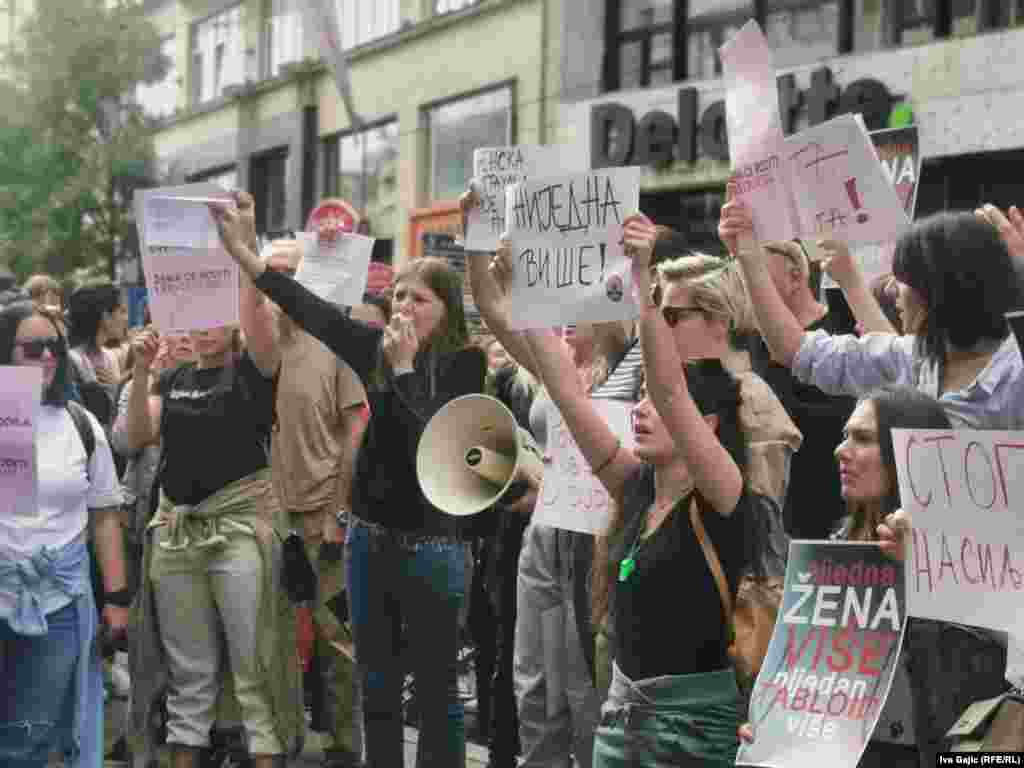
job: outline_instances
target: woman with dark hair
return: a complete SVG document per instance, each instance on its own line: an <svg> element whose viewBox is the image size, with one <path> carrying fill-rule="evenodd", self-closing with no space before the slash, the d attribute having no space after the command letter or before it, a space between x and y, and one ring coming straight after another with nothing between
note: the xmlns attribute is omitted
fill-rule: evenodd
<svg viewBox="0 0 1024 768"><path fill-rule="evenodd" d="M727 653L729 621L701 541L709 539L722 565L727 585L734 598L741 574L760 565L765 536L745 483L746 443L739 421L740 386L717 359L692 363L685 368L663 310L651 301L650 259L656 237L655 229L645 217L632 217L626 221L625 244L632 256L649 393L632 411L636 450L626 452L590 401L561 342L549 331L528 331L523 334L548 389L585 458L616 503L612 555L599 554L595 562L595 621L610 607L616 628L613 678L594 744L594 768L648 767L698 761L707 766L730 766L734 762L739 689ZM665 631L665 594L686 589L688 618L686 631ZM494 266L507 281L508 263ZM630 717L639 707L645 716Z"/></svg>
<svg viewBox="0 0 1024 768"><path fill-rule="evenodd" d="M38 515L29 521L0 515L0 764L12 768L40 768L47 764L51 749L61 749L70 766L102 766L103 699L100 657L96 652L97 622L87 549L90 527L102 572L101 591L106 597L102 620L111 637L124 637L130 598L127 590L119 514L121 494L110 448L100 424L84 409L69 401L67 346L55 317L29 301L7 306L0 314L0 365L31 366L42 368L42 405L36 430Z"/></svg>
<svg viewBox="0 0 1024 768"><path fill-rule="evenodd" d="M429 419L453 398L485 390L486 361L482 350L469 344L460 277L441 259L423 258L410 261L395 277L392 321L382 330L348 318L344 310L321 299L285 275L269 270L245 240L236 212L219 205L211 206L220 227L223 245L257 286L303 329L320 340L356 372L367 390L370 416L353 483L353 508L347 538L352 623L362 685L367 761L375 768L398 768L404 764L401 698L403 632L412 638L415 684L422 717L417 763L422 768L454 768L465 763L464 711L457 690L458 620L466 592L466 545L458 519L433 508L421 491L416 474L416 458L420 437Z"/></svg>
<svg viewBox="0 0 1024 768"><path fill-rule="evenodd" d="M245 333L245 347L237 349L239 330L231 326L191 332L194 360L161 373L155 383L151 377L160 342L154 330L136 335L134 375L122 426L124 445L131 452L160 441L162 454L153 492L160 494L156 513L146 527L140 598L136 601L131 655L133 753L148 756L153 748L152 715L162 689L166 689L167 744L171 746L172 768L196 768L201 749L208 747L219 694L230 683L241 714L256 768L284 765L285 755L299 749L305 728L295 636L295 616L282 585L282 543L289 530L273 489L268 457L280 360L274 312L248 279L243 278L239 298L240 321ZM241 237L255 245L252 197L236 192Z"/></svg>
<svg viewBox="0 0 1024 768"><path fill-rule="evenodd" d="M902 559L910 539L910 517L902 511L892 433L893 429L951 429L950 421L940 403L933 398L909 388L886 388L861 399L847 423L843 441L835 451L847 514L833 538L846 541L876 542L892 556ZM965 704L952 674L963 675L968 670L949 670L941 674L930 668L930 658L937 654L936 634L951 630L959 635L971 630L939 622L910 618L902 654L912 688L911 705L921 768L935 765L939 741ZM887 747L883 742L871 741L860 763L861 768L886 765ZM740 732L746 740L753 741L754 731L747 725ZM989 695L998 695L1004 686L997 681ZM940 710L935 709L933 701L952 700ZM994 656L1006 660L997 648Z"/></svg>
<svg viewBox="0 0 1024 768"><path fill-rule="evenodd" d="M128 310L117 287L109 283L82 287L73 293L68 301L72 361L76 366L82 381L99 383L114 390L121 380L122 373L117 355L107 348L111 342L119 343L124 340L128 322Z"/></svg>
<svg viewBox="0 0 1024 768"><path fill-rule="evenodd" d="M1024 425L1024 379L1020 352L1003 315L1016 307L1020 296L1013 264L1005 242L994 228L969 213L940 213L915 223L898 241L892 270L898 289L897 306L905 335L870 333L860 338L851 335L831 336L824 331L805 332L781 301L755 241L749 207L734 198L723 207L719 231L723 240L739 258L761 330L777 361L791 367L796 377L831 394L863 395L884 385L911 386L939 400L956 427L1016 429Z"/></svg>

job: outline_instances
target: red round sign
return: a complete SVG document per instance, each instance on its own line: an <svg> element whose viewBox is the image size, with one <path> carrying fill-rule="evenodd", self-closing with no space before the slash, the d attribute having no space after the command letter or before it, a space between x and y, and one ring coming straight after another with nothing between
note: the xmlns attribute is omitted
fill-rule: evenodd
<svg viewBox="0 0 1024 768"><path fill-rule="evenodd" d="M316 234L321 243L330 243L341 233L355 233L360 217L358 211L348 202L339 198L324 199L311 213L306 224L306 232Z"/></svg>

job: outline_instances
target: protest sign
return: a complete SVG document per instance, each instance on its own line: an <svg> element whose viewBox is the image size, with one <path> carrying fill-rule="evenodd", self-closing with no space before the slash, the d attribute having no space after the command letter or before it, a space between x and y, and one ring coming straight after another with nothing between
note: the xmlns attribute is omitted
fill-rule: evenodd
<svg viewBox="0 0 1024 768"><path fill-rule="evenodd" d="M869 134L882 168L910 220L914 219L920 167L919 135L917 125L898 129L874 131ZM863 244L852 249L853 255L859 265L865 280L869 282L880 275L890 273L896 240L889 240L884 242ZM836 285L826 274L822 282L825 288Z"/></svg>
<svg viewBox="0 0 1024 768"><path fill-rule="evenodd" d="M37 498L37 465L35 441L41 400L42 382L42 369L35 366L0 366L0 516L7 524L28 524L40 517Z"/></svg>
<svg viewBox="0 0 1024 768"><path fill-rule="evenodd" d="M750 205L755 231L761 240L788 240L796 237L797 225L786 179L788 169L784 159L784 140L780 116L777 84L770 47L758 24L753 19L719 49L726 87L726 120L733 179L737 187L737 197Z"/></svg>
<svg viewBox="0 0 1024 768"><path fill-rule="evenodd" d="M535 522L563 529L593 534L602 534L606 532L611 518L612 502L607 492L586 461L556 406L548 402L546 418L547 432L544 476L532 518ZM635 447L630 418L632 403L604 399L590 401L620 440L624 450L630 451Z"/></svg>
<svg viewBox="0 0 1024 768"><path fill-rule="evenodd" d="M208 208L208 203L214 201L232 202L233 198L229 193L216 185L209 183L142 190L135 194L135 208L140 235L140 244L147 246L160 246L182 248L213 248L219 246L219 236L214 219Z"/></svg>
<svg viewBox="0 0 1024 768"><path fill-rule="evenodd" d="M505 189L530 177L554 175L558 172L577 173L588 170L588 165L580 144L559 146L543 146L527 145L475 149L473 157L473 175L481 202L468 213L464 248L471 251L496 251L500 236L505 230Z"/></svg>
<svg viewBox="0 0 1024 768"><path fill-rule="evenodd" d="M638 210L640 168L628 167L553 178L530 179L506 190L506 221L512 245L513 275L508 295L510 323L513 329L540 328L584 322L591 323L630 320L639 314L633 295L630 263L623 250L623 221Z"/></svg>
<svg viewBox="0 0 1024 768"><path fill-rule="evenodd" d="M187 248L158 246L150 244L143 250L143 263L149 295L151 318L162 333L176 333L208 329L239 324L239 267L222 248Z"/></svg>
<svg viewBox="0 0 1024 768"><path fill-rule="evenodd" d="M855 768L875 728L895 672L905 629L906 595L903 564L884 555L877 544L863 543L791 541L782 603L762 669L753 688L749 711L755 742L740 745L735 764L776 768Z"/></svg>
<svg viewBox="0 0 1024 768"><path fill-rule="evenodd" d="M893 440L903 508L913 517L913 552L907 563L910 612L913 616L1007 631L1019 644L1024 638L1024 611L1019 610L1024 592L1024 518L1019 514L1024 500L1024 432L961 429L953 431L933 430L893 430Z"/></svg>
<svg viewBox="0 0 1024 768"><path fill-rule="evenodd" d="M861 117L847 114L805 130L786 140L787 157L791 165L791 183L800 223L798 236L809 240L819 238L824 234L831 238L844 240L851 245L895 240L910 227L909 217L882 167Z"/></svg>
<svg viewBox="0 0 1024 768"><path fill-rule="evenodd" d="M296 280L324 300L345 306L355 306L360 304L367 285L370 262L375 240L369 237L341 232L329 241L308 233L297 233L303 245L303 257L295 277Z"/></svg>

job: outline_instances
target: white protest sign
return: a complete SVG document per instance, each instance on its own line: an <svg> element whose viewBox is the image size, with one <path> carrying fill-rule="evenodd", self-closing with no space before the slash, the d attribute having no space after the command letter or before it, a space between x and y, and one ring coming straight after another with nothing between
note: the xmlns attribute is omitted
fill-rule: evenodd
<svg viewBox="0 0 1024 768"><path fill-rule="evenodd" d="M893 186L887 177L860 116L846 114L805 130L786 140L786 152L791 165L792 189L800 220L799 237L812 240L827 232L829 237L844 240L851 245L895 240L910 227L910 220Z"/></svg>
<svg viewBox="0 0 1024 768"><path fill-rule="evenodd" d="M8 524L27 524L39 518L37 495L37 464L35 442L41 403L42 369L35 366L0 366L0 517Z"/></svg>
<svg viewBox="0 0 1024 768"><path fill-rule="evenodd" d="M506 221L512 245L513 276L509 290L509 316L512 329L544 328L568 324L632 320L640 314L633 296L630 263L623 250L623 221L638 210L640 167L627 167L552 178L530 179L506 190Z"/></svg>
<svg viewBox="0 0 1024 768"><path fill-rule="evenodd" d="M232 201L231 194L216 184L205 182L195 184L139 190L134 195L133 206L142 249L148 245L178 247L211 248L220 244L215 222L207 207L208 201Z"/></svg>
<svg viewBox="0 0 1024 768"><path fill-rule="evenodd" d="M730 156L738 198L744 200L751 208L756 233L761 240L789 240L796 236L797 224L787 185L788 166L784 161L784 138L781 123L776 79L770 47L758 24L752 19L719 49L726 87L726 117Z"/></svg>
<svg viewBox="0 0 1024 768"><path fill-rule="evenodd" d="M961 430L892 430L902 504L913 520L913 551L907 561L909 612L913 616L1007 631L1019 644L1024 638L1024 513L1024 432Z"/></svg>
<svg viewBox="0 0 1024 768"><path fill-rule="evenodd" d="M222 248L176 248L148 244L142 254L153 322L162 333L179 333L239 324L239 267Z"/></svg>
<svg viewBox="0 0 1024 768"><path fill-rule="evenodd" d="M559 172L578 173L588 170L589 164L579 144L556 146L525 145L505 147L477 148L473 156L473 178L477 182L480 204L468 213L464 248L471 251L496 251L500 236L505 230L505 189L526 179L542 175L549 176Z"/></svg>
<svg viewBox="0 0 1024 768"><path fill-rule="evenodd" d="M296 234L302 244L303 257L295 277L297 281L324 300L345 306L355 306L361 304L368 280L368 273L375 239L357 234L340 232L330 241L312 234L301 232Z"/></svg>
<svg viewBox="0 0 1024 768"><path fill-rule="evenodd" d="M586 461L556 406L549 402L546 419L547 435L543 481L532 518L535 522L563 529L593 534L605 534L611 519L612 503L607 492ZM609 427L621 441L623 450L632 451L635 446L630 417L632 402L596 399L590 402L601 413Z"/></svg>

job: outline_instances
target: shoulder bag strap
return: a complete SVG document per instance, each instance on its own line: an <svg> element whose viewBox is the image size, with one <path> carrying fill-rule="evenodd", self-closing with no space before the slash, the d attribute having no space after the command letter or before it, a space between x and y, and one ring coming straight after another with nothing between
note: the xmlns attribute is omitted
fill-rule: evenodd
<svg viewBox="0 0 1024 768"><path fill-rule="evenodd" d="M692 526L717 586L725 616L727 626L732 627L732 620L733 612L732 601L727 582L721 563L713 544L708 537L699 513L696 498L691 502L690 511L690 518Z"/></svg>

